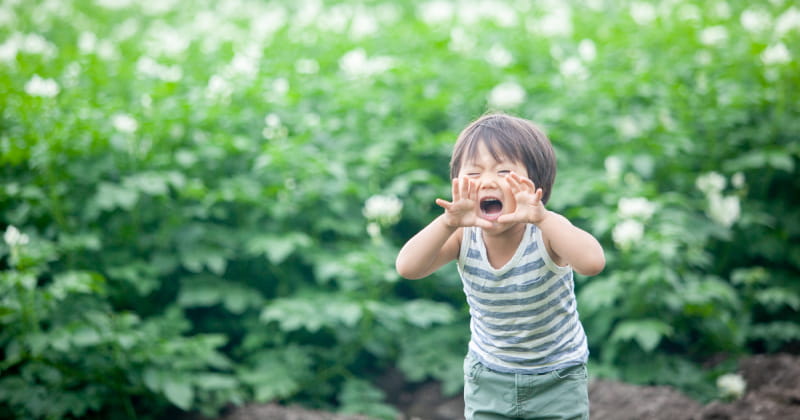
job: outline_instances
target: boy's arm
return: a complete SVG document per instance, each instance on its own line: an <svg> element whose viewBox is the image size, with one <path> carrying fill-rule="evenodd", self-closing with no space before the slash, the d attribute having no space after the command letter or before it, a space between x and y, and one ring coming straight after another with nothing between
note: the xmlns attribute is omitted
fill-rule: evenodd
<svg viewBox="0 0 800 420"><path fill-rule="evenodd" d="M408 241L401 249L396 260L396 270L402 277L410 279L419 279L429 275L448 262L457 258L460 248L461 228L451 227L444 222L444 214L435 219L427 226Z"/></svg>
<svg viewBox="0 0 800 420"><path fill-rule="evenodd" d="M446 211L408 241L400 251L396 260L396 270L401 276L411 279L419 279L429 275L448 262L458 258L462 233L462 228L467 226L492 227L491 222L482 219L477 215L478 203L477 193L478 185L467 177L463 176L452 180L452 203L441 199L436 199L436 203Z"/></svg>
<svg viewBox="0 0 800 420"><path fill-rule="evenodd" d="M604 253L601 245L591 234L575 226L565 217L552 211L547 211L546 217L537 224L542 233L543 238L553 260L560 265L570 264L575 271L583 275L591 276L600 273L605 265Z"/></svg>
<svg viewBox="0 0 800 420"><path fill-rule="evenodd" d="M552 259L559 265L571 265L576 272L585 275L595 275L602 271L605 265L604 253L601 245L591 234L575 226L565 217L557 213L547 210L541 200L543 192L528 178L513 173L506 177L511 193L514 197L516 207L514 213L501 216L497 221L502 223L521 222L535 224L542 232L542 237Z"/></svg>

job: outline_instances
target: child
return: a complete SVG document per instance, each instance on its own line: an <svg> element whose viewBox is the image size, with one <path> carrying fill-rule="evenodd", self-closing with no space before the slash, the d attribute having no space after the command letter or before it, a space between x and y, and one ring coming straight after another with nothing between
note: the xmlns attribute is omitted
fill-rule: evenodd
<svg viewBox="0 0 800 420"><path fill-rule="evenodd" d="M435 200L445 211L404 245L397 257L396 268L401 276L411 279L425 278L451 260L456 260L471 314L469 350L464 362L465 384L465 419L589 419L586 361L588 357L586 337L578 316L572 270L584 275L595 275L605 267L603 248L593 236L570 223L566 218L545 208L555 178L556 160L552 146L545 134L529 121L503 114L484 115L464 129L456 142L451 161L452 201Z"/></svg>

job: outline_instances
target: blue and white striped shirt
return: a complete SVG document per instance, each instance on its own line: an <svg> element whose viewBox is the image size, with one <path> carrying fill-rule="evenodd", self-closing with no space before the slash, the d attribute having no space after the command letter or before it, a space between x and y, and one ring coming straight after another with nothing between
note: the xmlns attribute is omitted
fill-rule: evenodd
<svg viewBox="0 0 800 420"><path fill-rule="evenodd" d="M490 265L480 228L464 228L458 265L471 316L471 338L468 349L479 361L492 370L511 373L538 374L586 362L589 354L585 332L579 319L574 291L573 271L570 266L560 267L549 257L539 229L534 224L528 224L522 240L513 257L499 270Z"/></svg>

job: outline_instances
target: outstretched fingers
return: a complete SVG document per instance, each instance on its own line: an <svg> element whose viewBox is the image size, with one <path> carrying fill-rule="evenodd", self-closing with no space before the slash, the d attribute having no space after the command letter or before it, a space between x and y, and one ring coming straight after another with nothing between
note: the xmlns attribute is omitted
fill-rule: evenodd
<svg viewBox="0 0 800 420"><path fill-rule="evenodd" d="M508 178L509 182L512 186L512 191L516 193L516 192L523 191L534 192L536 189L535 185L531 179L524 177L513 171Z"/></svg>
<svg viewBox="0 0 800 420"><path fill-rule="evenodd" d="M452 207L453 203L439 198L437 198L436 200L435 198L435 203L439 206L446 210L448 210Z"/></svg>
<svg viewBox="0 0 800 420"><path fill-rule="evenodd" d="M453 178L455 179L452 179L451 191L451 195L453 202L457 202L460 198L460 186L459 179L457 178Z"/></svg>

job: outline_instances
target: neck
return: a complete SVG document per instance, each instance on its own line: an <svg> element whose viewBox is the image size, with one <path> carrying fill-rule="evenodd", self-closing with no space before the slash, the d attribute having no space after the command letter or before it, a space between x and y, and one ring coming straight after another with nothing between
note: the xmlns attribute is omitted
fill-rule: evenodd
<svg viewBox="0 0 800 420"><path fill-rule="evenodd" d="M513 257L521 243L527 225L523 223L518 223L501 232L493 233L489 233L482 229L482 235L489 262L495 269L501 268Z"/></svg>
<svg viewBox="0 0 800 420"><path fill-rule="evenodd" d="M498 232L494 232L481 229L484 242L488 247L497 248L502 248L509 247L515 249L521 241L527 226L525 223L515 223L514 225Z"/></svg>

